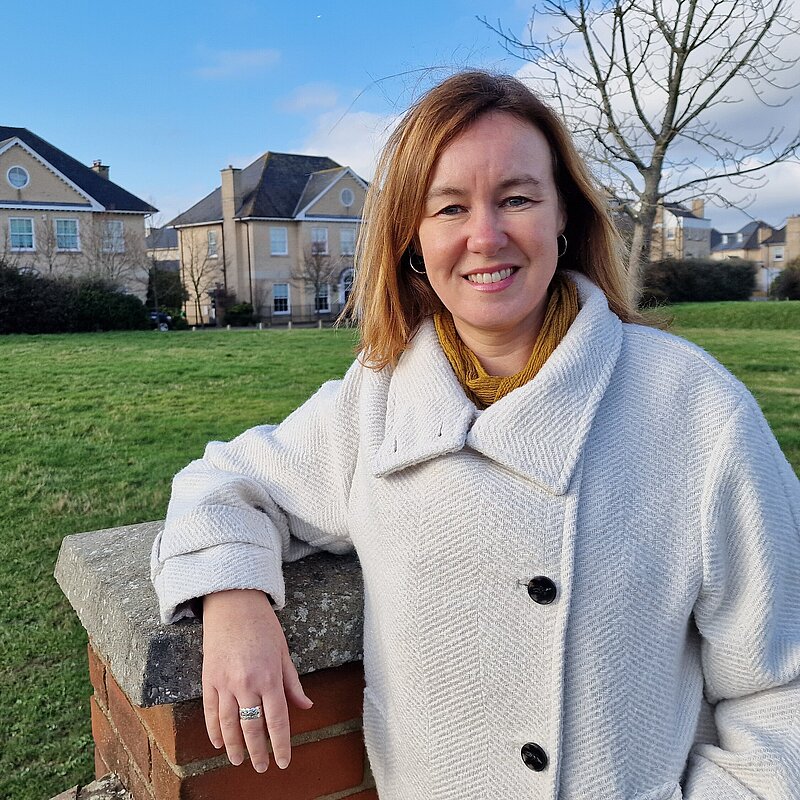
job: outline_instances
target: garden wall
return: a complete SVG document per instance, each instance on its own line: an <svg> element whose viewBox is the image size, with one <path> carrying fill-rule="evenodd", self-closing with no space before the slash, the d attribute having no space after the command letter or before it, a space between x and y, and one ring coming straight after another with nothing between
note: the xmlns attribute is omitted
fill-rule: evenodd
<svg viewBox="0 0 800 800"><path fill-rule="evenodd" d="M149 580L149 551L161 523L145 524L69 536L63 541L56 568L56 578L87 631L89 639L89 674L94 692L90 700L97 778L114 771L135 800L230 800L249 797L288 800L377 800L361 734L363 675L361 660L363 590L359 565L354 556L315 555L285 566L288 603L279 615L306 692L316 703L310 711L291 710L292 761L285 771L272 764L265 774L257 774L247 762L236 768L207 740L200 698L202 627L196 619L165 627L159 622L156 598Z"/></svg>

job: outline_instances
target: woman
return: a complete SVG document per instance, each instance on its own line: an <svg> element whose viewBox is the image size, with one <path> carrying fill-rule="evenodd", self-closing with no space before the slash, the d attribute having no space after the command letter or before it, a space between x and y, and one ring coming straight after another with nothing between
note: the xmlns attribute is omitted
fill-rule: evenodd
<svg viewBox="0 0 800 800"><path fill-rule="evenodd" d="M355 292L361 322L362 354L341 381L329 383L280 425L254 428L227 445L216 443L176 478L165 531L153 547L153 574L165 622L191 614L193 598L204 597L204 702L209 735L238 764L247 750L257 771L267 769L267 734L280 767L290 759L286 702L309 708L267 595L279 609L285 597L280 564L319 548L357 551L365 578L364 733L381 800L550 797L653 800L799 797L800 793L800 488L751 395L701 349L640 324L628 297L616 236L603 200L558 118L517 80L472 71L454 76L429 92L405 117L388 143L368 198Z"/></svg>

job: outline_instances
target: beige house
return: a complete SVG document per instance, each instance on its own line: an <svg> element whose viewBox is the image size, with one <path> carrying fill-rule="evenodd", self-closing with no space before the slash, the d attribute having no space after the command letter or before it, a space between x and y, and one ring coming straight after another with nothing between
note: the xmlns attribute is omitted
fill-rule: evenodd
<svg viewBox="0 0 800 800"><path fill-rule="evenodd" d="M269 322L306 321L335 317L348 298L353 276L353 259L367 183L351 170L326 157L267 152L243 170L229 166L221 171L221 186L168 224L178 230L178 249L183 282L190 297L186 309L189 323L205 323L216 319L216 296L224 291L238 303L251 302L259 317Z"/></svg>
<svg viewBox="0 0 800 800"><path fill-rule="evenodd" d="M711 252L711 228L710 221L704 217L704 200L693 200L691 210L677 203L662 203L658 206L654 223L651 251L651 260L656 261L667 259L708 259Z"/></svg>
<svg viewBox="0 0 800 800"><path fill-rule="evenodd" d="M760 291L768 292L772 282L786 264L800 257L800 214L788 218L784 227L776 228L760 220L754 220L735 232L723 233L715 232L715 240L711 255L713 260L740 259L753 262L758 269L757 284Z"/></svg>
<svg viewBox="0 0 800 800"><path fill-rule="evenodd" d="M147 259L145 251L145 217L157 210L109 180L109 167L97 161L89 168L26 129L0 126L0 260L14 267L49 275L90 275L107 279L144 299L147 282Z"/></svg>

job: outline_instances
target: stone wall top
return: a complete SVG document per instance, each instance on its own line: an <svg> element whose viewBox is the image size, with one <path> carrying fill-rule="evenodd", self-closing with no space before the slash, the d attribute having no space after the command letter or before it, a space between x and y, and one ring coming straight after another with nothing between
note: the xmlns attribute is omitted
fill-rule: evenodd
<svg viewBox="0 0 800 800"><path fill-rule="evenodd" d="M164 523L154 522L68 536L63 540L55 571L56 580L78 615L98 653L105 659L116 679L133 703L144 706L172 703L201 696L202 625L198 620L185 620L173 625L161 625L156 597L149 576L149 559L152 542ZM320 552L284 566L287 590L287 606L278 613L286 634L292 659L301 674L358 660L362 657L363 615L363 588L360 568L355 555L339 556Z"/></svg>

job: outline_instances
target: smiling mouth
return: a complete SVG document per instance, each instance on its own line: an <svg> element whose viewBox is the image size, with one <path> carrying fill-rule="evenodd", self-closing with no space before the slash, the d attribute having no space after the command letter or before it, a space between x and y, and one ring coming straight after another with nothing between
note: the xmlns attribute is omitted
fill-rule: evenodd
<svg viewBox="0 0 800 800"><path fill-rule="evenodd" d="M518 268L506 268L504 269L492 272L476 273L465 276L469 282L481 284L487 284L496 283L506 279L516 272Z"/></svg>

